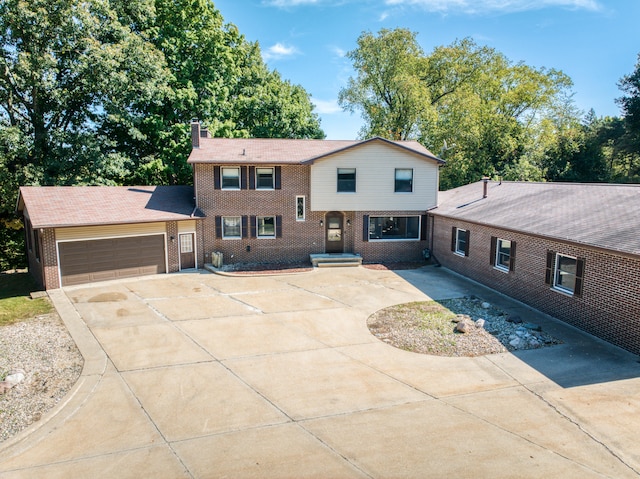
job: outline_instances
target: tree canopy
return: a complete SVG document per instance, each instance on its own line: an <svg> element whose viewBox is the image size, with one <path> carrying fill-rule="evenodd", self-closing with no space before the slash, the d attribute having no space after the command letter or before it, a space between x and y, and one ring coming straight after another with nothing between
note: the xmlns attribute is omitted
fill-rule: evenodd
<svg viewBox="0 0 640 479"><path fill-rule="evenodd" d="M190 151L189 121L197 117L217 136L320 138L325 137L307 92L300 86L292 84L264 64L258 44L248 42L233 24L227 24L210 0L5 0L0 3L0 216L0 270L21 265L20 236L13 214L19 185L130 184L188 184L193 180L186 160Z"/></svg>
<svg viewBox="0 0 640 479"><path fill-rule="evenodd" d="M361 132L362 136L376 135L396 139L417 139L448 162L442 173L441 186L447 188L462 185L485 175L539 179L536 169L527 167L533 160L541 138L538 132L543 121L551 116L571 85L570 79L560 71L534 68L521 63L514 64L494 49L481 46L467 38L436 48L426 56L417 43L416 34L404 29L382 30L376 35L365 31L358 40L358 48L348 53L357 74L340 93L341 106L350 111L360 110L366 123Z"/></svg>

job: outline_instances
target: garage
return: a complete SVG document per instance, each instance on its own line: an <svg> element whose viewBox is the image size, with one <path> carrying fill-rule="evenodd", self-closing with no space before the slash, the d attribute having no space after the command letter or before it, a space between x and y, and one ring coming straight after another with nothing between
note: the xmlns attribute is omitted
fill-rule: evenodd
<svg viewBox="0 0 640 479"><path fill-rule="evenodd" d="M62 286L68 286L93 282L162 273L166 273L165 236L161 234L151 235L126 237L92 240L58 242L60 273Z"/></svg>

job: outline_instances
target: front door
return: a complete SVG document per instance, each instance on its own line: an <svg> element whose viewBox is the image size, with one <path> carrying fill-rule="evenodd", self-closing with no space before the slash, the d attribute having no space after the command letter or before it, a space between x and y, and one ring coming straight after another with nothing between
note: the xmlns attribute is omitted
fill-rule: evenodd
<svg viewBox="0 0 640 479"><path fill-rule="evenodd" d="M331 212L326 214L325 221L326 228L325 243L325 249L326 253L343 253L344 247L343 229L344 215L339 212Z"/></svg>
<svg viewBox="0 0 640 479"><path fill-rule="evenodd" d="M195 261L194 238L194 233L187 233L185 234L179 234L180 258L180 269L186 269L195 268Z"/></svg>

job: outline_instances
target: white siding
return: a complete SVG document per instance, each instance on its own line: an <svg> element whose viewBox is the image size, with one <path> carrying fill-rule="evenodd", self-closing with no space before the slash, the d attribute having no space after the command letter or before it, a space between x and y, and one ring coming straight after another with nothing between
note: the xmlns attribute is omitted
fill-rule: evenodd
<svg viewBox="0 0 640 479"><path fill-rule="evenodd" d="M166 225L164 222L130 224L98 226L55 228L56 241L68 241L88 239L97 239L154 234L161 234L166 232Z"/></svg>
<svg viewBox="0 0 640 479"><path fill-rule="evenodd" d="M438 171L437 163L408 151L381 143L371 143L316 161L311 167L311 183L310 206L312 211L387 211L391 210L414 211L423 211L437 205ZM337 168L356 168L356 193L337 193ZM413 193L395 193L395 168L413 168Z"/></svg>
<svg viewBox="0 0 640 479"><path fill-rule="evenodd" d="M182 233L195 232L196 230L196 221L194 220L188 220L186 221L179 221L178 224L178 233Z"/></svg>

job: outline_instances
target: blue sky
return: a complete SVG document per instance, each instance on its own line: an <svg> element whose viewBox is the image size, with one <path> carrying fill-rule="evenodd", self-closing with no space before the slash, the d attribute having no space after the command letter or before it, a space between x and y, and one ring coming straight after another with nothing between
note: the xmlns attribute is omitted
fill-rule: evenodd
<svg viewBox="0 0 640 479"><path fill-rule="evenodd" d="M575 103L583 112L593 108L598 116L619 116L621 111L615 101L622 94L616 85L622 76L634 70L640 50L640 1L636 0L213 0L226 22L235 24L249 41L258 41L267 64L281 73L282 77L302 86L310 93L328 139L355 139L363 123L358 114L343 112L337 103L338 92L353 74L350 61L344 54L355 48L358 36L364 31L378 32L382 28L407 28L418 33L418 41L427 54L439 45L447 45L458 39L470 37L479 44L495 48L513 62L523 62L529 66L560 69L572 79Z"/></svg>

